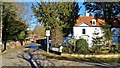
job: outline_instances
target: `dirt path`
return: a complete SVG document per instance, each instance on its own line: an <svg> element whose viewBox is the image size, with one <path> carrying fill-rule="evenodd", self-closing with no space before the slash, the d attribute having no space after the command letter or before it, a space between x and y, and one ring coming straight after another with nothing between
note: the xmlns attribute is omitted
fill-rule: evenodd
<svg viewBox="0 0 120 68"><path fill-rule="evenodd" d="M0 65L5 66L30 66L30 64L26 61L22 59L17 57L19 53L22 53L23 52L23 48L25 47L17 47L19 48L10 49L5 51L4 53L0 54L0 57L2 57L1 61L2 59L2 63L0 63Z"/></svg>
<svg viewBox="0 0 120 68"><path fill-rule="evenodd" d="M78 66L82 68L84 67L85 68L105 68L103 67L109 68L113 68L113 67L109 65L111 64L103 64L97 63L83 62L79 62L64 60L51 59L41 55L40 52L42 52L42 50L37 50L21 47L19 48L8 50L2 54L0 54L0 57L2 57L2 59L0 59L2 62L1 61L0 65L5 66L32 66L34 68L36 67L41 68L43 66L65 66L63 67L70 66ZM117 68L116 66L115 68Z"/></svg>

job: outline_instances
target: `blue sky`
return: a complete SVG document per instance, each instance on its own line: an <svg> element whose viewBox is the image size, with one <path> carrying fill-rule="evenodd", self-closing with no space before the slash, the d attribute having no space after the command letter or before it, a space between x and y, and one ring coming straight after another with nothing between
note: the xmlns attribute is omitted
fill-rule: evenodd
<svg viewBox="0 0 120 68"><path fill-rule="evenodd" d="M81 6L82 6L82 7L79 12L78 14L82 14L84 17L85 13L85 5L84 7L83 2L79 2L78 5Z"/></svg>
<svg viewBox="0 0 120 68"><path fill-rule="evenodd" d="M27 13L32 15L31 19L27 21L30 25L31 26L27 29L29 29L33 30L36 25L40 25L39 24L37 21L37 20L33 15L32 8L31 10L32 2L28 2L28 3L27 7L25 7L28 11L30 13ZM82 14L84 17L85 13L84 15L85 11L85 5L84 7L83 2L79 2L78 4L80 8L81 5L82 7L79 12L78 14ZM28 7L28 5L29 5L29 6ZM27 16L26 15L26 17L27 17Z"/></svg>

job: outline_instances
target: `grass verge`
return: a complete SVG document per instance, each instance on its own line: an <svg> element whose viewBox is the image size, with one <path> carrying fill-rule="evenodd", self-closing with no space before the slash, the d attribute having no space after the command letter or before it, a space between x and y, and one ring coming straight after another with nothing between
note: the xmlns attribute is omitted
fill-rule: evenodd
<svg viewBox="0 0 120 68"><path fill-rule="evenodd" d="M90 57L84 58L86 57L76 57L69 55L57 55L52 53L48 53L44 51L41 53L43 56L47 56L45 57L54 59L63 60L67 60L80 62L83 61L91 62L100 63L120 63L120 58L119 57L117 58L113 58L115 57L111 58L112 57L108 58L102 58Z"/></svg>

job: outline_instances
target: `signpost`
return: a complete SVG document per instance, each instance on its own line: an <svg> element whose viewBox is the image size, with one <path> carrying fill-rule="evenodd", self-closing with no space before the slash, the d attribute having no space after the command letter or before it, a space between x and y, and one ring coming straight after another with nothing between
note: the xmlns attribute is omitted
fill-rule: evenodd
<svg viewBox="0 0 120 68"><path fill-rule="evenodd" d="M49 52L49 42L50 30L46 30L47 42L47 52Z"/></svg>

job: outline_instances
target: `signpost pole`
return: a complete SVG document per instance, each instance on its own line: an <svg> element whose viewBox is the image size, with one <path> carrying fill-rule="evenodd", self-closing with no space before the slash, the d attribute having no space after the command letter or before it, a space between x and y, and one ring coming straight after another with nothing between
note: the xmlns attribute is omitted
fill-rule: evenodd
<svg viewBox="0 0 120 68"><path fill-rule="evenodd" d="M50 30L46 30L47 42L47 53L49 53L49 42Z"/></svg>
<svg viewBox="0 0 120 68"><path fill-rule="evenodd" d="M49 53L49 36L47 36L47 53Z"/></svg>

